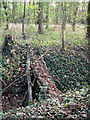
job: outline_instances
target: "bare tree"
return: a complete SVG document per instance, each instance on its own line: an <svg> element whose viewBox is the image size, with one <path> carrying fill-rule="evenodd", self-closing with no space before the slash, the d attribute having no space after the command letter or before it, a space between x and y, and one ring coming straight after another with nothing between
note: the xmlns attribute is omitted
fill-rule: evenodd
<svg viewBox="0 0 90 120"><path fill-rule="evenodd" d="M87 32L88 44L88 56L89 68L90 71L90 2L89 0L88 6L88 10L87 13L88 11L87 22Z"/></svg>
<svg viewBox="0 0 90 120"><path fill-rule="evenodd" d="M64 6L64 30L66 26L67 15L66 14L66 7L67 3L65 1Z"/></svg>
<svg viewBox="0 0 90 120"><path fill-rule="evenodd" d="M35 22L36 15L35 8L34 11L34 20ZM33 5L35 5L35 2L33 2Z"/></svg>
<svg viewBox="0 0 90 120"><path fill-rule="evenodd" d="M6 83L4 81L1 80L0 82L0 112L2 112L2 93L1 93L1 89L2 89L2 82L4 82L4 84ZM0 0L0 27L1 27L1 0ZM0 56L2 56L2 53L1 52L2 50L1 49L2 48L0 43ZM0 65L2 67L2 63L0 59ZM2 119L0 115L0 119ZM1 37L0 38L1 39ZM0 78L1 79L1 78Z"/></svg>
<svg viewBox="0 0 90 120"><path fill-rule="evenodd" d="M24 40L25 38L25 30L24 32L25 28L25 18L26 8L26 4L25 0L24 1L24 11L22 23L22 36Z"/></svg>
<svg viewBox="0 0 90 120"><path fill-rule="evenodd" d="M62 19L61 25L62 37L62 48L64 51L64 25L65 17L64 6L64 2L62 2L61 5L63 14Z"/></svg>
<svg viewBox="0 0 90 120"><path fill-rule="evenodd" d="M27 25L29 25L30 19L30 17L28 19ZM28 16L30 16L30 13L29 14L30 10L28 8ZM29 0L29 7L31 3Z"/></svg>
<svg viewBox="0 0 90 120"><path fill-rule="evenodd" d="M38 33L40 34L44 33L43 22L43 3L39 2L39 10L38 23L39 21L38 25L39 23L38 28Z"/></svg>
<svg viewBox="0 0 90 120"><path fill-rule="evenodd" d="M55 11L56 15L55 13L55 21L57 25L58 23L58 13L59 7L59 3L57 3Z"/></svg>
<svg viewBox="0 0 90 120"><path fill-rule="evenodd" d="M73 6L74 10L73 17L72 28L74 32L75 30L76 18L76 17L78 10L78 3L76 6L76 4Z"/></svg>
<svg viewBox="0 0 90 120"><path fill-rule="evenodd" d="M49 4L47 2L46 14L46 23L47 21L46 25L46 29L48 29L49 16Z"/></svg>
<svg viewBox="0 0 90 120"><path fill-rule="evenodd" d="M2 14L2 7L1 0L0 1L0 26L1 28L1 24L2 20L1 22Z"/></svg>

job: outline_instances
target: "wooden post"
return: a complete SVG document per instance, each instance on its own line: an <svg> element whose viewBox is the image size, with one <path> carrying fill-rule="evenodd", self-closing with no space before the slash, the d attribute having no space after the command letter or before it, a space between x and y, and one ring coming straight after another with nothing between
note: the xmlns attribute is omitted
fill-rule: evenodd
<svg viewBox="0 0 90 120"><path fill-rule="evenodd" d="M29 101L32 101L32 85L31 81L30 68L30 55L31 54L27 53L27 63L26 68L27 72L26 70L28 84L28 91ZM29 49L29 48L28 47L28 49Z"/></svg>

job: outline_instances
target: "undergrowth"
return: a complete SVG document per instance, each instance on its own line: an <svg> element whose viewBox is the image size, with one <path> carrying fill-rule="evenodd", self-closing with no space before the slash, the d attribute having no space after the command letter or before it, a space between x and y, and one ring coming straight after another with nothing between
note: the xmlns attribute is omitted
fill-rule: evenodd
<svg viewBox="0 0 90 120"><path fill-rule="evenodd" d="M23 107L13 107L13 109L8 111L9 112L2 113L3 120L4 119L27 119L31 118L36 119L36 118L41 119L61 119L65 118L65 119L69 118L76 119L84 119L88 118L89 114L89 86L89 77L87 55L87 42L85 38L85 34L86 30L84 30L81 26L77 26L76 28L76 32L72 32L71 30L71 26L67 25L65 32L65 48L63 52L61 49L61 36L60 31L55 31L55 27L52 27L47 30L45 30L45 33L41 35L37 33L37 29L36 28L32 26L30 30L31 31L27 31L27 39L25 40L24 41L21 37L21 32L17 31L16 32L17 27L11 31L6 31L9 33L13 35L13 39L18 43L23 44L24 47L27 43L34 49L35 54L38 57L43 54L48 50L50 50L44 55L44 59L48 68L48 70L52 77L52 79L55 83L57 87L61 92L61 97L63 98L61 102L56 100L39 98L39 101L34 100L33 103L29 104L29 106ZM17 72L19 72L16 74L22 74L22 70L18 68ZM9 68L11 66L8 66L8 70ZM18 29L21 30L21 29L22 28ZM17 63L18 62L14 63L17 64ZM82 28L77 28L80 27ZM13 61L12 64L13 66Z"/></svg>

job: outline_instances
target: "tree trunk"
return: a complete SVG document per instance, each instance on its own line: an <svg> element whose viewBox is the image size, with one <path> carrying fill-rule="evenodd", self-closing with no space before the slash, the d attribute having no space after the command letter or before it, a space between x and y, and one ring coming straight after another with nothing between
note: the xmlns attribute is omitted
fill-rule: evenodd
<svg viewBox="0 0 90 120"><path fill-rule="evenodd" d="M2 19L1 21L2 15L2 7L1 0L0 1L0 28L2 25L1 26Z"/></svg>
<svg viewBox="0 0 90 120"><path fill-rule="evenodd" d="M30 16L30 12L29 14L30 10L28 8L28 16ZM29 25L30 19L29 17L28 20L27 25ZM29 0L29 7L31 3Z"/></svg>
<svg viewBox="0 0 90 120"><path fill-rule="evenodd" d="M38 32L39 34L43 34L44 33L43 24L43 3L39 2L39 10L40 12L38 17L39 21L38 19L39 24L38 27Z"/></svg>
<svg viewBox="0 0 90 120"><path fill-rule="evenodd" d="M77 6L75 11L74 12L74 16L72 26L73 31L75 32L75 27L76 21L76 17L78 10L78 6Z"/></svg>
<svg viewBox="0 0 90 120"><path fill-rule="evenodd" d="M12 9L13 21L11 22L16 23L16 20L14 19L15 17L15 2L13 2L13 8Z"/></svg>
<svg viewBox="0 0 90 120"><path fill-rule="evenodd" d="M58 16L59 4L57 2L58 6L57 4L55 12L57 14L55 15L56 19L55 20L56 24L58 24Z"/></svg>
<svg viewBox="0 0 90 120"><path fill-rule="evenodd" d="M63 14L63 16L61 24L62 38L62 48L64 51L64 21L65 17L64 8L64 3L63 2L61 3Z"/></svg>
<svg viewBox="0 0 90 120"><path fill-rule="evenodd" d="M26 2L24 0L24 11L22 23L22 36L24 40L26 36L25 35L25 31L24 33L25 27L25 18L26 6Z"/></svg>
<svg viewBox="0 0 90 120"><path fill-rule="evenodd" d="M64 3L64 30L66 26L67 15L66 14L66 3Z"/></svg>
<svg viewBox="0 0 90 120"><path fill-rule="evenodd" d="M8 19L7 6L7 2L3 2L3 6L5 10L6 20L6 26L5 30L8 30Z"/></svg>
<svg viewBox="0 0 90 120"><path fill-rule="evenodd" d="M74 20L72 24L72 29L75 33L75 17Z"/></svg>
<svg viewBox="0 0 90 120"><path fill-rule="evenodd" d="M2 89L2 81L0 81L0 113L2 112L2 91L1 93ZM2 69L2 47L0 43L0 54L1 58L0 62L0 66ZM2 5L1 4L1 0L0 1L0 16L3 16L1 14L2 10L1 12ZM1 26L1 17L0 18L0 28ZM2 115L0 114L0 119L2 119ZM2 79L2 75L0 76ZM0 38L1 40L1 35ZM2 74L2 72L0 73Z"/></svg>
<svg viewBox="0 0 90 120"><path fill-rule="evenodd" d="M46 23L47 21L46 25L46 29L48 29L49 17L49 6L47 2L46 14Z"/></svg>
<svg viewBox="0 0 90 120"><path fill-rule="evenodd" d="M68 22L71 23L71 16L68 17Z"/></svg>
<svg viewBox="0 0 90 120"><path fill-rule="evenodd" d="M88 6L88 10L87 23L87 33L88 45L88 57L89 67L88 65L90 71L90 2L89 0Z"/></svg>
<svg viewBox="0 0 90 120"><path fill-rule="evenodd" d="M36 17L35 9L34 10L34 22ZM35 5L35 2L33 2L33 5Z"/></svg>

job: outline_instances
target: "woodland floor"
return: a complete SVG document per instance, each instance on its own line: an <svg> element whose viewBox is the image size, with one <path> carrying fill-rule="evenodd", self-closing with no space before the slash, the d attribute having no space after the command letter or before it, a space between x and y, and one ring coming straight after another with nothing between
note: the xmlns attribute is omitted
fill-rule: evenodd
<svg viewBox="0 0 90 120"><path fill-rule="evenodd" d="M62 102L60 103L56 100L42 100L42 98L40 98L40 102L34 101L34 103L33 104L25 107L19 108L14 107L13 110L7 112L3 114L2 113L3 119L7 118L8 120L17 118L18 119L28 119L32 118L45 119L70 119L68 118L77 119L82 119L80 120L88 119L89 115L89 73L88 69L87 48L87 43L88 43L86 39L86 29L84 25L76 25L76 30L77 31L73 32L70 24L69 23L66 27L65 34L65 48L63 52L61 49L61 42L62 44L61 36L61 32L59 28L59 26L53 26L51 25L49 29L45 30L45 34L38 34L37 31L37 26L36 29L34 25L27 26L26 24L25 30L27 38L28 39L24 40L21 37L21 26L20 24L13 25L13 30L12 27L9 31L5 31L2 35L4 41L4 33L8 33L12 35L15 42L24 45L27 43L31 45L31 47L35 48L35 54L39 57L47 51L49 51L44 55L44 59L48 68L49 73L52 77L52 81L54 81L56 85L56 86L61 92ZM4 26L2 29L3 30Z"/></svg>

